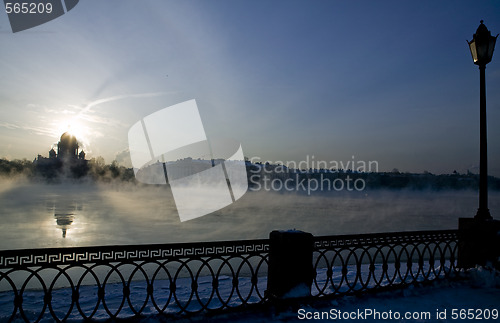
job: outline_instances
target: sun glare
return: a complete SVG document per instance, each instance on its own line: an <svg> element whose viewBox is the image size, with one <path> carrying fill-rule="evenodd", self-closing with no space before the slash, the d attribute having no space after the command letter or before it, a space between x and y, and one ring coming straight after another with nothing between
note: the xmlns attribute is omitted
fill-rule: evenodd
<svg viewBox="0 0 500 323"><path fill-rule="evenodd" d="M72 119L66 120L60 123L60 127L58 133L59 136L66 132L70 133L72 135L77 139L80 144L84 144L87 143L87 139L88 128L83 125L76 118Z"/></svg>

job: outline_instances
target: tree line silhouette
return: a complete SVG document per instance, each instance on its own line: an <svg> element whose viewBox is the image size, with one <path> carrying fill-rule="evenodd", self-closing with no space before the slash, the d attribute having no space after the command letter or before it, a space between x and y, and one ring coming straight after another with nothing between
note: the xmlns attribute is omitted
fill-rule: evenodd
<svg viewBox="0 0 500 323"><path fill-rule="evenodd" d="M479 175L469 171L465 174L461 174L455 171L449 174L434 174L427 171L420 173L401 172L396 169L390 172L355 172L351 170L338 170L334 171L313 169L305 170L288 170L284 173L282 168L277 171L279 165L252 163L246 162L248 177L257 174L284 179L297 176L311 179L315 178L319 180L326 178L333 180L337 178L344 179L348 176L353 180L360 179L364 180L368 189L433 189L478 189ZM88 168L84 176L77 173L66 174L62 172L55 172L37 168L34 162L26 159L20 159L8 160L4 158L0 158L0 177L24 177L31 180L38 181L56 182L66 176L75 180L89 180L99 182L105 182L120 181L138 184L133 169L122 166L116 160L107 165L102 157L89 159L87 164ZM488 181L489 189L500 190L500 179L489 175ZM264 173L263 167L267 168ZM252 185L251 180L248 185Z"/></svg>
<svg viewBox="0 0 500 323"><path fill-rule="evenodd" d="M55 171L51 169L36 167L36 163L25 159L15 159L11 161L4 158L0 159L0 176L5 177L24 177L33 180L44 180L49 182L58 180L63 178L82 179L80 180L89 179L95 181L109 182L116 180L127 182L135 182L134 172L132 168L127 168L114 161L110 164L106 164L102 156L88 160L87 167L83 176L81 172L73 172Z"/></svg>

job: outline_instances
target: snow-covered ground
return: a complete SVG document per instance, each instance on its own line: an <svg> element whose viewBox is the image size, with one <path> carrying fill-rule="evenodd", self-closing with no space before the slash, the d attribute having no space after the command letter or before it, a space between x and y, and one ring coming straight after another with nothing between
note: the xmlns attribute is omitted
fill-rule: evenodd
<svg viewBox="0 0 500 323"><path fill-rule="evenodd" d="M399 290L354 296L346 296L329 300L313 299L306 302L302 301L283 306L269 306L260 311L255 310L214 315L201 315L177 320L183 322L234 322L238 323L253 322L302 322L306 321L319 322L343 321L392 322L450 322L467 321L498 322L500 318L500 273L482 268L477 268L468 271L461 280L442 280L426 286L412 286ZM142 323L165 322L172 320L162 317L149 317L139 320Z"/></svg>
<svg viewBox="0 0 500 323"><path fill-rule="evenodd" d="M497 321L500 317L500 273L478 267L463 274L466 279L454 280L441 280L426 286L413 286L400 290L368 294L361 296L346 296L328 300L317 298L304 302L294 303L278 307L269 305L236 312L231 311L214 314L204 312L190 316L178 315L173 318L181 321L246 322L287 321L302 321L363 320L392 319L398 321L426 322L431 321L455 321L467 316L485 320ZM123 289L121 284L107 284L106 289L106 304L112 312L116 312L120 306L124 302L118 318L129 318L133 316L127 301L123 299ZM23 296L23 309L30 320L35 320L43 307L43 293L39 291L27 291ZM60 319L68 312L72 291L66 287L54 291L52 297L52 308ZM97 286L83 286L80 291L80 307L85 314L90 316L96 305ZM198 290L201 302L210 303L209 308L218 308L221 304L216 295L209 302L213 284L208 276L198 279ZM219 293L232 308L241 304L234 292L231 296L232 278L219 276ZM138 281L131 284L131 299L136 310L142 306L147 295L145 282ZM0 296L0 322L8 321L13 309L13 294L4 291ZM178 299L183 305L191 297L191 278L182 278L176 281ZM157 305L162 308L167 302L169 294L169 281L155 281L155 292ZM154 305L150 298L144 308L142 322L168 321L165 317L158 316ZM102 321L109 318L101 302L93 318ZM82 321L75 305L67 321L73 322ZM178 313L179 308L175 301L171 300L165 313ZM250 290L250 279L239 279L240 290ZM193 300L188 307L192 312L200 308L194 295ZM264 291L267 283L264 276L258 282L260 292ZM41 322L49 322L53 321L47 308ZM249 303L255 303L260 300L254 290L249 299ZM13 322L22 322L19 312ZM354 271L349 271L348 276L352 280L355 275ZM318 292L313 289L313 294ZM409 315L409 319L404 318Z"/></svg>
<svg viewBox="0 0 500 323"><path fill-rule="evenodd" d="M347 296L328 301L320 301L316 300L296 304L283 308L271 308L261 312L250 312L215 316L208 319L213 322L264 322L268 321L281 322L300 322L309 321L318 322L341 321L354 321L433 322L446 322L465 321L470 319L459 319L470 314L471 309L476 320L498 322L500 318L500 289L496 287L473 287L467 282L455 282L443 281L424 287L411 287L402 290L365 295L360 297L352 296ZM144 319L144 322L163 321L152 317L150 320ZM191 321L206 321L206 317L191 319ZM410 315L407 320L404 315Z"/></svg>

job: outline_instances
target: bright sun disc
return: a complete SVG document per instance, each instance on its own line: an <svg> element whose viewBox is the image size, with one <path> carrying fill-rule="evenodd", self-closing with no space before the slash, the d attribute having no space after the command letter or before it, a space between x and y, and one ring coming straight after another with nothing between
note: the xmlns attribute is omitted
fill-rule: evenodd
<svg viewBox="0 0 500 323"><path fill-rule="evenodd" d="M72 120L67 120L61 123L61 127L59 130L59 135L61 135L66 132L70 133L72 135L77 139L79 143L83 143L86 142L86 130L84 126L75 119L70 119Z"/></svg>

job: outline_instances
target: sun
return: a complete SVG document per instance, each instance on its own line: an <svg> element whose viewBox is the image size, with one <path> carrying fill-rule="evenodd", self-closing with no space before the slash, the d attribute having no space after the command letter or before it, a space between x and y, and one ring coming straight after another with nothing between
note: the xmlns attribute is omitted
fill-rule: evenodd
<svg viewBox="0 0 500 323"><path fill-rule="evenodd" d="M88 128L83 125L78 119L74 118L62 121L58 130L58 135L60 135L66 132L67 132L75 137L81 145L82 144L87 143L88 135Z"/></svg>

